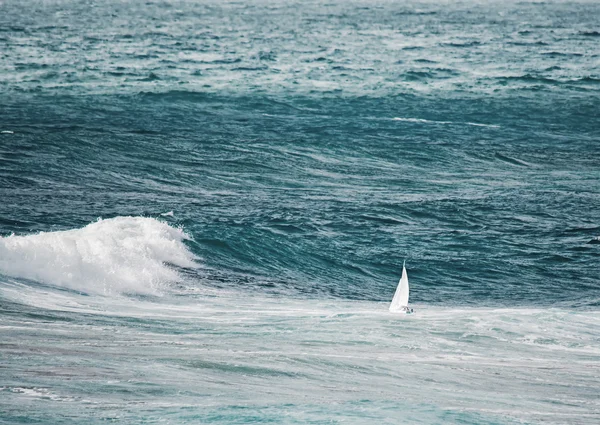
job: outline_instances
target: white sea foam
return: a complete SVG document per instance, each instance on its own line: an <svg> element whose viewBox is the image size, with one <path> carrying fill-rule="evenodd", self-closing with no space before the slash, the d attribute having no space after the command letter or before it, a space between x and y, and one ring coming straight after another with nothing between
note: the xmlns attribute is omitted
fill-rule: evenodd
<svg viewBox="0 0 600 425"><path fill-rule="evenodd" d="M40 288L28 287L32 306L87 313L85 322L36 320L8 317L2 328L5 350L26 355L8 357L12 370L30 370L28 385L16 384L4 391L8 406L27 401L33 404L82 396L104 408L131 409L132 413L145 413L131 406L131 396L143 401L142 407L154 402L189 411L226 410L244 401L246 408L254 412L267 410L279 417L297 415L321 404L325 410L314 422L326 422L334 405L336 418L347 419L347 423L397 423L398 411L408 412L415 417L405 423L502 423L593 424L600 405L597 395L600 351L598 338L599 312L543 308L448 308L416 304L414 315L398 315L387 312L388 303L341 300L313 300L245 294L234 290L207 297L164 297L159 301L127 298L86 297L70 293L55 294L55 298L34 296ZM144 384L165 389L160 397L149 396L142 392L105 394L106 383L126 389L143 376ZM57 364L51 353L68 353L76 366L69 368ZM21 295L18 286L0 285L0 293L10 299ZM81 394L81 379L90 387ZM49 405L61 410L64 404ZM60 379L68 372L70 380ZM65 305L69 297L75 304ZM381 403L391 403L383 410ZM52 388L48 394L41 388Z"/></svg>
<svg viewBox="0 0 600 425"><path fill-rule="evenodd" d="M183 231L153 218L135 217L118 217L113 219L99 220L80 229L42 233L24 236L11 235L0 239L0 273L17 278L23 278L89 293L115 294L122 293L134 293L157 294L164 283L175 281L180 277L172 265L182 267L193 267L195 258L182 241L188 238Z"/></svg>
<svg viewBox="0 0 600 425"><path fill-rule="evenodd" d="M454 122L446 121L438 121L422 119L414 118L410 118L397 117L393 118L394 121L398 121L416 123L426 123L445 124L451 124Z"/></svg>
<svg viewBox="0 0 600 425"><path fill-rule="evenodd" d="M45 399L53 401L68 402L77 401L77 397L64 397L56 394L47 388L25 387L1 387L0 391L9 391L16 394L21 394L26 397L35 398Z"/></svg>
<svg viewBox="0 0 600 425"><path fill-rule="evenodd" d="M440 124L448 124L465 125L482 127L495 128L501 127L497 125L468 122L464 122L444 121L428 120L426 119L412 118L396 117L392 120L397 121L416 123Z"/></svg>
<svg viewBox="0 0 600 425"><path fill-rule="evenodd" d="M498 125L489 124L485 124L469 122L465 122L464 124L472 126L484 127L493 128L500 128L500 126Z"/></svg>

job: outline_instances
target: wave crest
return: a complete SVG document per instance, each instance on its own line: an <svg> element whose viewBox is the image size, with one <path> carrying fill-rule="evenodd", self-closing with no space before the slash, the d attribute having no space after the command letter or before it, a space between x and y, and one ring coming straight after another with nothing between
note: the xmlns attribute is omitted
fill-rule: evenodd
<svg viewBox="0 0 600 425"><path fill-rule="evenodd" d="M24 278L88 293L112 294L127 293L158 294L163 284L179 280L179 275L172 266L194 267L196 258L182 242L189 237L182 231L154 218L136 217L117 217L111 219L99 220L80 229L52 232L42 232L38 234L22 236L13 235L0 238L0 273L17 278Z"/></svg>

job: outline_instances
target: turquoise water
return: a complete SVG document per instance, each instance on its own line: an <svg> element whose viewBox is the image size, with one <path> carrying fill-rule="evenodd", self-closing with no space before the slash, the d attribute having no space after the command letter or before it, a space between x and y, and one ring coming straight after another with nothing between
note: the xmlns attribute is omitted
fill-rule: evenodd
<svg viewBox="0 0 600 425"><path fill-rule="evenodd" d="M600 224L600 6L594 2L388 2L384 1L280 2L88 2L69 0L0 3L0 423L280 423L414 423L509 424L513 423L592 424L599 420ZM386 311L406 259L415 316L396 316Z"/></svg>

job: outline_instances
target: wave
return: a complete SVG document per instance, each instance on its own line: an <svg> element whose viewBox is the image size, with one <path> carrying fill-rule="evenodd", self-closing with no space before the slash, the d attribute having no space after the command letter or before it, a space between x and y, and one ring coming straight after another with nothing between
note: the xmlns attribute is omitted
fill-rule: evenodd
<svg viewBox="0 0 600 425"><path fill-rule="evenodd" d="M483 127L495 128L499 128L499 125L487 124L468 122L441 121L413 118L395 117L391 120L398 121L414 123L435 124L448 124L465 125Z"/></svg>
<svg viewBox="0 0 600 425"><path fill-rule="evenodd" d="M51 232L22 236L12 235L0 238L0 273L15 278L22 278L86 293L97 293L108 295L128 293L143 294L159 294L162 285L179 280L179 275L174 267L194 267L196 258L183 243L188 237L184 232L154 218L140 217L117 217L111 219L99 220L80 229Z"/></svg>
<svg viewBox="0 0 600 425"><path fill-rule="evenodd" d="M463 48L466 47L473 47L482 45L483 44L479 41L473 40L475 41L457 42L442 43L442 46L453 47Z"/></svg>
<svg viewBox="0 0 600 425"><path fill-rule="evenodd" d="M581 78L568 81L566 82L576 84L582 83L593 84L600 84L600 78L596 78L591 76L587 76Z"/></svg>
<svg viewBox="0 0 600 425"><path fill-rule="evenodd" d="M593 76L588 76L572 79L557 79L529 74L525 74L527 75L502 77L498 79L498 83L506 85L514 82L533 83L540 85L559 86L565 86L569 84L598 84L600 80ZM548 68L547 71L550 71L561 68Z"/></svg>
<svg viewBox="0 0 600 425"><path fill-rule="evenodd" d="M561 84L561 81L556 79L530 74L523 74L525 75L511 76L500 77L496 80L501 84L506 84L514 82L533 83L541 84L556 85Z"/></svg>
<svg viewBox="0 0 600 425"><path fill-rule="evenodd" d="M496 158L506 163L508 163L512 165L523 166L524 166L528 167L532 165L528 163L519 159L508 156L497 152L495 155Z"/></svg>
<svg viewBox="0 0 600 425"><path fill-rule="evenodd" d="M548 52L542 52L541 55L553 57L578 57L585 56L581 53L573 52L566 52L550 51ZM527 78L531 75L527 74L526 76ZM537 77L530 77L535 79Z"/></svg>
<svg viewBox="0 0 600 425"><path fill-rule="evenodd" d="M584 31L580 32L580 35L584 36L593 37L600 37L600 32L596 31Z"/></svg>

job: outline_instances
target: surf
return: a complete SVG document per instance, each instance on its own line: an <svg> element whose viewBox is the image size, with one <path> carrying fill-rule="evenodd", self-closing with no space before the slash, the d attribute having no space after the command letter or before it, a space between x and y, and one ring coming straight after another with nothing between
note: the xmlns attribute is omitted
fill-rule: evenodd
<svg viewBox="0 0 600 425"><path fill-rule="evenodd" d="M132 293L158 295L166 284L177 281L180 277L177 268L188 268L196 266L197 259L184 243L189 237L183 230L153 218L128 216L99 220L79 229L40 233L20 236L12 235L0 238L0 273L10 277L24 279L81 292L108 295Z"/></svg>

